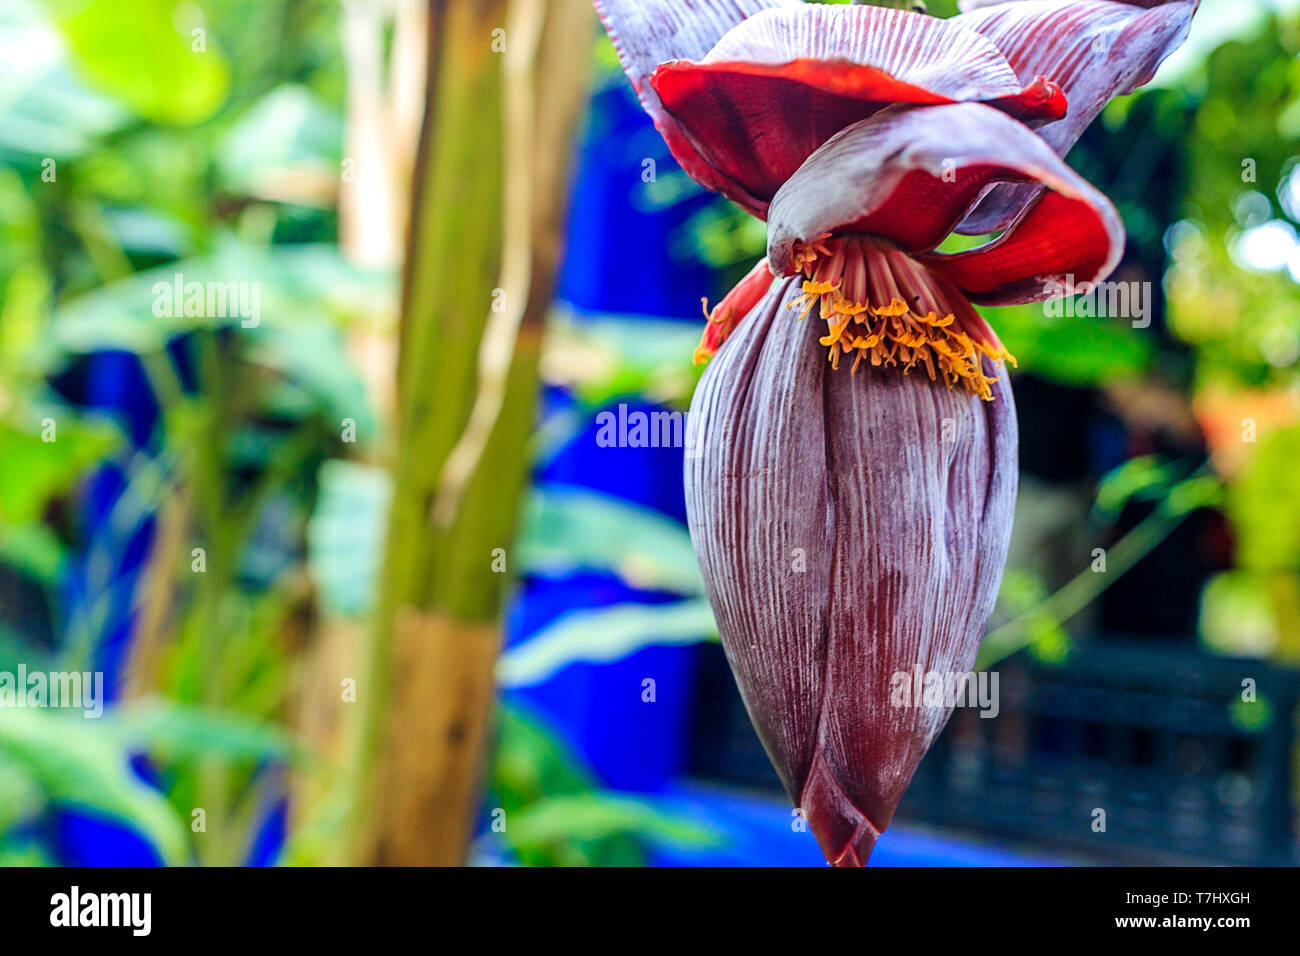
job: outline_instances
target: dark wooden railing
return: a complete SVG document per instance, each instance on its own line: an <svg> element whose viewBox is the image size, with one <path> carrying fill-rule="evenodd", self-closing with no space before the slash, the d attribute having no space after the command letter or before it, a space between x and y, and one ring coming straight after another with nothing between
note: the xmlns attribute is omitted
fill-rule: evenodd
<svg viewBox="0 0 1300 956"><path fill-rule="evenodd" d="M1079 642L1067 660L1050 664L1020 653L998 667L1000 714L994 719L981 718L977 711L959 709L917 773L899 809L897 820L937 826L1064 861L1130 863L1300 864L1297 710L1300 672L1262 660L1216 657L1189 647L1108 641ZM719 648L701 648L690 773L734 786L781 789L749 724Z"/></svg>
<svg viewBox="0 0 1300 956"><path fill-rule="evenodd" d="M1273 865L1300 864L1300 836L1297 832L1297 695L1300 673L1262 660L1215 657L1195 650L1108 642L1081 644L1063 663L1045 663L1022 653L999 667L1000 715L986 720L972 710L958 710L917 774L899 811L900 818L951 826L1114 862L1196 862Z"/></svg>

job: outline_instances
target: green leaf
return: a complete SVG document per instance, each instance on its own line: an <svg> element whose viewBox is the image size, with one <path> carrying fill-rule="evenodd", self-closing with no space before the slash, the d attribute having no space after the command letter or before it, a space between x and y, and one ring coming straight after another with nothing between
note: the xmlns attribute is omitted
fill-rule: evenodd
<svg viewBox="0 0 1300 956"><path fill-rule="evenodd" d="M222 139L216 158L224 185L236 192L260 196L278 177L295 174L307 166L333 180L337 179L343 133L341 120L304 86L285 85L270 92L242 115Z"/></svg>
<svg viewBox="0 0 1300 956"><path fill-rule="evenodd" d="M109 208L104 210L104 222L112 239L123 251L138 255L169 259L175 259L190 253L192 246L184 224L176 219L150 210L127 208Z"/></svg>
<svg viewBox="0 0 1300 956"><path fill-rule="evenodd" d="M41 163L47 158L68 159L84 155L102 135L120 127L129 119L129 113L110 98L88 90L72 73L59 35L43 10L24 0L11 0L0 8L0 155L26 164Z"/></svg>
<svg viewBox="0 0 1300 956"><path fill-rule="evenodd" d="M528 573L554 577L582 571L600 571L615 574L633 587L695 595L703 594L703 585L687 528L658 512L592 492L552 487L534 489L527 504L520 546L522 565Z"/></svg>
<svg viewBox="0 0 1300 956"><path fill-rule="evenodd" d="M277 727L267 722L213 709L178 704L160 697L120 709L112 716L112 726L127 749L133 752L147 752L172 760L219 758L230 760L291 760L297 752L293 740Z"/></svg>
<svg viewBox="0 0 1300 956"><path fill-rule="evenodd" d="M1041 304L981 310L1010 352L1017 358L1020 369L1063 384L1074 385L1095 385L1143 374L1151 361L1152 345L1120 319L1072 316L1048 316Z"/></svg>
<svg viewBox="0 0 1300 956"><path fill-rule="evenodd" d="M24 525L0 525L0 559L16 570L36 580L46 582L53 581L65 556L65 549L55 534L43 524L33 523Z"/></svg>
<svg viewBox="0 0 1300 956"><path fill-rule="evenodd" d="M1175 485L1169 492L1161 507L1165 514L1172 516L1180 516L1202 508L1213 506L1219 501L1223 486L1217 477L1210 475L1193 476Z"/></svg>
<svg viewBox="0 0 1300 956"><path fill-rule="evenodd" d="M1259 571L1300 568L1300 496L1296 492L1296 462L1300 460L1300 427L1293 427L1274 434L1262 443L1257 453L1229 489L1226 498L1227 511L1238 535L1238 562L1241 567Z"/></svg>
<svg viewBox="0 0 1300 956"><path fill-rule="evenodd" d="M329 421L332 428L341 430L344 419L350 419L355 425L355 441L366 444L373 440L377 431L377 423L363 383L348 356L345 338L339 329L326 326L304 327L286 330L272 324L252 340L245 356L252 362L279 372L304 391L314 405Z"/></svg>
<svg viewBox="0 0 1300 956"><path fill-rule="evenodd" d="M506 650L498 663L497 674L499 683L505 687L532 686L543 682L565 667L577 662L604 663L620 659L649 646L690 644L715 639L717 630L709 605L703 598L663 605L621 604L568 613L537 633L526 642Z"/></svg>
<svg viewBox="0 0 1300 956"><path fill-rule="evenodd" d="M233 326L272 355L303 371L304 380L320 385L322 378L310 348L291 349L275 342L277 336L318 335L314 348L323 344L322 321L341 327L351 320L380 314L390 307L391 285L385 273L360 270L348 265L334 245L300 245L263 248L227 240L214 255L181 261L133 275L66 302L55 313L53 327L42 360L46 368L56 368L71 356L110 349L146 354L159 352L172 338L192 330ZM183 314L191 283L231 283L245 283L250 302L256 294L257 325L244 328L237 309L228 307L225 315ZM182 280L181 306L168 309L178 274ZM363 417L362 409L352 417Z"/></svg>
<svg viewBox="0 0 1300 956"><path fill-rule="evenodd" d="M597 789L595 778L542 720L506 700L499 711L499 732L493 771L493 792L507 818L503 837L526 866L576 865L634 866L646 863L640 846L645 843L698 846L717 843L721 836L649 801Z"/></svg>
<svg viewBox="0 0 1300 956"><path fill-rule="evenodd" d="M658 809L651 801L633 798L610 791L593 791L545 798L534 803L508 820L511 843L520 849L541 849L573 841L604 839L620 835L633 837L645 842L684 847L712 846L724 842L719 832Z"/></svg>
<svg viewBox="0 0 1300 956"><path fill-rule="evenodd" d="M1163 488L1167 485L1173 469L1168 465L1161 465L1154 456L1141 456L1129 460L1113 469L1103 477L1099 483L1096 496L1096 508L1103 516L1117 516L1129 501L1137 496L1150 497L1143 493Z"/></svg>
<svg viewBox="0 0 1300 956"><path fill-rule="evenodd" d="M70 416L51 416L48 425L30 429L0 421L0 459L5 465L0 471L0 524L25 525L37 522L50 499L66 491L92 466L101 461L112 451L120 437L114 428L105 424L81 421Z"/></svg>
<svg viewBox="0 0 1300 956"><path fill-rule="evenodd" d="M596 787L595 779L553 730L547 727L542 719L506 699L502 704L498 717L499 730L492 775L494 795L507 815L507 827L503 836L525 866L590 865L643 865L646 861L637 841L625 833L539 844L535 841L525 845L516 840L517 829L508 822L546 799L589 792Z"/></svg>
<svg viewBox="0 0 1300 956"><path fill-rule="evenodd" d="M37 780L22 763L0 751L0 834L4 834L15 824L36 814L44 805L44 794Z"/></svg>
<svg viewBox="0 0 1300 956"><path fill-rule="evenodd" d="M6 867L25 868L51 866L57 865L40 847L33 842L28 842L18 845L10 845L8 841L0 842L0 867Z"/></svg>
<svg viewBox="0 0 1300 956"><path fill-rule="evenodd" d="M15 762L41 789L48 800L102 816L133 829L152 845L166 864L183 864L188 858L185 827L163 796L140 781L129 767L128 753L109 723L53 714L36 709L6 708L0 715L0 754Z"/></svg>
<svg viewBox="0 0 1300 956"><path fill-rule="evenodd" d="M700 338L704 318L697 324L643 317L587 316L579 323L559 305L552 312L547 333L548 355L576 357L548 363L547 377L552 383L570 386L581 401L590 407L600 407L619 397L636 396L657 402L687 404L703 367L693 368L691 357Z"/></svg>
<svg viewBox="0 0 1300 956"><path fill-rule="evenodd" d="M117 0L82 0L59 3L65 12L58 20L80 72L90 84L118 98L140 117L148 122L186 125L197 123L211 116L224 103L230 84L230 68L211 31L199 23L184 23L179 11L197 9L171 0L133 0L128 9Z"/></svg>
<svg viewBox="0 0 1300 956"><path fill-rule="evenodd" d="M541 721L507 700L502 703L498 715L499 728L494 769L494 785L511 804L517 806L532 802L544 796L584 791L595 787L594 777L579 765L578 761L556 737L544 727Z"/></svg>

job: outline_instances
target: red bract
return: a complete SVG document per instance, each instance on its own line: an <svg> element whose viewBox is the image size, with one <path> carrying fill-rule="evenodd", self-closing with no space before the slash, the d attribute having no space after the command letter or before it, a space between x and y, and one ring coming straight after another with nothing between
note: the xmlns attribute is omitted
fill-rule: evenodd
<svg viewBox="0 0 1300 956"><path fill-rule="evenodd" d="M690 175L768 222L768 255L711 313L696 360L714 356L691 405L699 453L687 462L686 491L691 531L725 649L760 739L831 863L863 865L926 750L949 717L952 702L902 710L890 704L890 681L917 668L947 677L970 669L994 602L1009 539L1017 473L1015 420L1002 363L1014 361L972 304L1034 302L1106 278L1121 258L1125 233L1115 208L1060 158L1110 97L1144 83L1185 34L1197 0L1135 4L1088 0L1029 0L982 6L947 21L876 7L807 5L790 0L594 0L633 83L675 156ZM1003 232L968 252L936 252L951 232Z"/></svg>
<svg viewBox="0 0 1300 956"><path fill-rule="evenodd" d="M668 119L696 151L679 156L689 174L719 177L719 189L760 217L774 194L812 152L839 130L895 104L946 104L964 101L987 102L1026 120L1058 119L1065 114L1065 100L1058 87L1037 76L1022 86L1004 56L983 36L937 19L880 7L803 6L761 12L726 33L700 62L680 61L660 65L648 79Z"/></svg>

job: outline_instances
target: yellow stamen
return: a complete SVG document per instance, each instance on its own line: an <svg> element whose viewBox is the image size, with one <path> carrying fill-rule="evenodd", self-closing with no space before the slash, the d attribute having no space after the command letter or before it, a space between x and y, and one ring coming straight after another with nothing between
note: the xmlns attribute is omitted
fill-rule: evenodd
<svg viewBox="0 0 1300 956"><path fill-rule="evenodd" d="M826 336L819 339L820 344L828 347L836 344L840 339L844 332L848 327L852 320L851 318L846 318L843 323L837 326L831 326L830 333Z"/></svg>
<svg viewBox="0 0 1300 956"><path fill-rule="evenodd" d="M816 305L829 330L818 342L828 348L828 361L837 370L841 355L854 354L853 375L865 357L873 367L901 367L905 375L919 365L931 380L944 382L949 388L959 385L986 400L993 400L992 387L999 379L986 373L981 356L996 364L1016 362L956 290L926 268L883 242L858 236L834 237L823 236L811 242L797 243L791 257L796 269L805 275L801 294L789 303L803 321ZM814 281L814 274L849 275L839 257L863 257L870 287L866 296L870 302L889 297L889 304L877 308L847 295L844 282ZM974 324L969 332L962 324L967 320Z"/></svg>

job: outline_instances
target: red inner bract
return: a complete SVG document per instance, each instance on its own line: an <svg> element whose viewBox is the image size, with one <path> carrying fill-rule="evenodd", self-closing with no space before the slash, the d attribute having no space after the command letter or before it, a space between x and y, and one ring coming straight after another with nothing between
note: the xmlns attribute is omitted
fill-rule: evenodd
<svg viewBox="0 0 1300 956"><path fill-rule="evenodd" d="M936 105L956 103L952 97L900 79L876 67L847 61L804 58L781 64L673 62L660 66L650 80L664 107L698 155L714 171L745 187L746 192L766 204L809 156L838 131L895 104ZM1057 119L1066 113L1066 101L1058 86L1039 78L1021 91L991 100L990 104L1024 121ZM685 167L697 161L693 156L679 156Z"/></svg>

